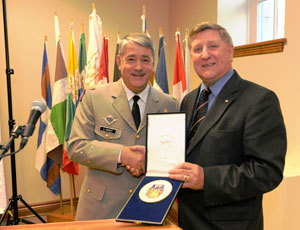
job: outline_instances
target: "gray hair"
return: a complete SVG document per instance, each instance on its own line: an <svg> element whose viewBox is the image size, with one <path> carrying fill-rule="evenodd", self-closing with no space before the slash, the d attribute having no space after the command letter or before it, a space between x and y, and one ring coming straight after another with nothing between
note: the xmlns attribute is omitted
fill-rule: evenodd
<svg viewBox="0 0 300 230"><path fill-rule="evenodd" d="M194 27L191 31L189 35L189 42L188 44L190 49L191 47L191 43L192 39L191 38L195 35L199 33L209 29L218 31L221 38L221 39L229 45L233 45L232 39L230 35L226 29L221 26L217 24L211 24L207 22L202 22Z"/></svg>
<svg viewBox="0 0 300 230"><path fill-rule="evenodd" d="M142 46L151 50L153 55L153 60L155 57L155 48L154 44L152 40L148 35L141 33L132 33L127 35L122 38L119 44L119 55L122 56L125 48L128 43L136 43Z"/></svg>

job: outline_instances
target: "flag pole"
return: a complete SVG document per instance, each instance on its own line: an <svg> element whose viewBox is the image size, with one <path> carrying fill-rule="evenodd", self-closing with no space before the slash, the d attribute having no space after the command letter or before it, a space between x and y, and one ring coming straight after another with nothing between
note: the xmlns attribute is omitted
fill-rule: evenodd
<svg viewBox="0 0 300 230"><path fill-rule="evenodd" d="M143 6L143 10L141 18L142 20L142 33L143 33L147 34L146 21L146 8L144 4Z"/></svg>
<svg viewBox="0 0 300 230"><path fill-rule="evenodd" d="M61 182L60 184L60 192L61 190L60 195L60 210L61 214L64 214L63 205L62 189Z"/></svg>
<svg viewBox="0 0 300 230"><path fill-rule="evenodd" d="M77 198L76 194L76 190L75 183L74 175L72 174L73 189L74 195L74 200L75 202ZM74 206L75 212L76 214L77 205L77 203L76 205L74 201Z"/></svg>
<svg viewBox="0 0 300 230"><path fill-rule="evenodd" d="M159 37L162 37L163 33L162 31L162 27L159 27Z"/></svg>
<svg viewBox="0 0 300 230"><path fill-rule="evenodd" d="M143 7L143 15L146 15L146 8L144 4Z"/></svg>
<svg viewBox="0 0 300 230"><path fill-rule="evenodd" d="M70 189L70 201L71 211L71 215L74 216L73 200L73 193L72 189L73 191L72 178L72 174L69 174L69 179L70 185L69 183Z"/></svg>
<svg viewBox="0 0 300 230"><path fill-rule="evenodd" d="M118 31L117 34L117 43L121 42L120 41L120 31Z"/></svg>

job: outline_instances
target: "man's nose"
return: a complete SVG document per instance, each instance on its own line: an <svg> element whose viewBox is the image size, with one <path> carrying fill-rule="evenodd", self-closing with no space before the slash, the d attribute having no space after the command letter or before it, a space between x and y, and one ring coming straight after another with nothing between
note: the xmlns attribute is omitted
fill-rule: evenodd
<svg viewBox="0 0 300 230"><path fill-rule="evenodd" d="M142 69L142 62L139 60L137 60L135 67L135 69L140 70Z"/></svg>
<svg viewBox="0 0 300 230"><path fill-rule="evenodd" d="M208 59L210 55L209 53L209 49L208 51L207 47L203 47L201 54L202 59Z"/></svg>

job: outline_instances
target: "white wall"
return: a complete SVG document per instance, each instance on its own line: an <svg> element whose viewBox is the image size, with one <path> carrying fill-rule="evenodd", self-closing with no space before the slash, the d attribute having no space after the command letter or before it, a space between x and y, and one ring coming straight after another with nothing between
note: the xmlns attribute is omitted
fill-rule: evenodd
<svg viewBox="0 0 300 230"><path fill-rule="evenodd" d="M232 37L234 46L236 46L248 44L248 38L247 40L248 32L247 34L248 28L248 0L218 0L218 18L217 23L221 25L226 28L231 35Z"/></svg>

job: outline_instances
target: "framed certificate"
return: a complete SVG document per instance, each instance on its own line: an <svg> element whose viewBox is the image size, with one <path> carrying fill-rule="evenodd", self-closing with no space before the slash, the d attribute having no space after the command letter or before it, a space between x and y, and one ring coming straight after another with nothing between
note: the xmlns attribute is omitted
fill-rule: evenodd
<svg viewBox="0 0 300 230"><path fill-rule="evenodd" d="M115 220L118 221L135 222L162 225L171 207L182 184L182 181L173 180L168 177L168 171L172 169L177 165L185 161L185 146L186 124L186 117L185 113L165 113L161 114L147 114L147 132L146 155L146 174L137 187Z"/></svg>

